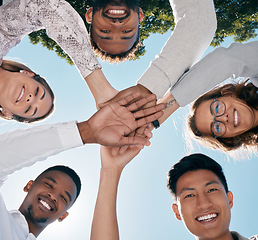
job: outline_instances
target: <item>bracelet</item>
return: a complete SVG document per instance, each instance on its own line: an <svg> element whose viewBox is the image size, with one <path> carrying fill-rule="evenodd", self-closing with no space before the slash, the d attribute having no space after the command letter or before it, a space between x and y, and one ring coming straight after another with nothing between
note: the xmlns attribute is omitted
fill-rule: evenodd
<svg viewBox="0 0 258 240"><path fill-rule="evenodd" d="M158 120L156 120L151 123L154 125L155 129L159 128L160 126L160 124Z"/></svg>

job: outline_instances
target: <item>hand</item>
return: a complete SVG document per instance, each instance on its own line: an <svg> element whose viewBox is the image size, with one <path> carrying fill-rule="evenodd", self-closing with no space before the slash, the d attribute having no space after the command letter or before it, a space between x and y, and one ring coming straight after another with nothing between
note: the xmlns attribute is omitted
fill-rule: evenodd
<svg viewBox="0 0 258 240"><path fill-rule="evenodd" d="M101 155L101 165L102 169L112 169L117 170L120 175L123 169L140 151L140 149L133 145L130 146L128 146L126 150L123 154L117 154L115 157L112 153L113 149L112 147L103 147L102 145L100 153Z"/></svg>
<svg viewBox="0 0 258 240"><path fill-rule="evenodd" d="M119 92L112 98L108 101L104 103L98 105L100 109L101 108L105 106L110 103L118 101L124 98L130 94L136 93L140 93L139 98L142 98L147 96L151 94L151 93L148 89L143 86L139 84L135 85L137 86L133 86L123 90ZM154 101L150 102L149 102L147 107L154 106L156 103L156 98Z"/></svg>
<svg viewBox="0 0 258 240"><path fill-rule="evenodd" d="M137 129L129 134L130 137L135 136L140 136L144 138L149 140L153 135L151 131L151 124L152 126L154 125L150 123L148 124L143 126ZM113 156L117 156L119 154L124 154L131 145L124 145L126 146L118 147L112 147L112 148L111 152ZM142 147L141 145L132 145L135 147L139 149L143 148Z"/></svg>
<svg viewBox="0 0 258 240"><path fill-rule="evenodd" d="M143 137L137 136L128 136L131 132L140 127L155 120L163 115L164 104L157 105L143 110L138 110L144 105L154 100L157 97L154 95L150 95L135 102L134 101L139 97L139 93L135 93L128 96L123 99L113 103L107 105L92 116L87 122L88 128L85 135L80 130L80 122L78 125L79 129L83 142L90 143L98 143L105 146L114 146L135 145L140 145L142 149L144 145L150 145L149 141ZM127 105L132 102L134 103Z"/></svg>

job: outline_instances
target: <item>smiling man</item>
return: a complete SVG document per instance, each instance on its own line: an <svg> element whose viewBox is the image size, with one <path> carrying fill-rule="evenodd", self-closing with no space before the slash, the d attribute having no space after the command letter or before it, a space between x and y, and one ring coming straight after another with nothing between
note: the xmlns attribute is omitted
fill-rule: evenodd
<svg viewBox="0 0 258 240"><path fill-rule="evenodd" d="M50 224L56 220L61 221L65 219L68 215L67 210L73 205L79 194L81 189L81 182L79 177L75 172L75 171L65 166L55 166L47 169L43 172L34 180L29 181L24 188L24 190L27 194L23 202L18 210L8 211L1 196L0 197L0 207L1 211L0 222L0 239L21 240L30 240L34 239ZM0 174L2 180L6 169L2 168Z"/></svg>
<svg viewBox="0 0 258 240"><path fill-rule="evenodd" d="M91 24L90 35L92 46L95 51L95 53L103 59L117 61L124 59L133 54L136 49L139 42L139 25L143 19L143 14L142 10L139 6L138 0L95 0L93 6L94 7L89 8L86 14L86 21Z"/></svg>
<svg viewBox="0 0 258 240"><path fill-rule="evenodd" d="M248 240L236 232L230 231L229 228L231 217L231 209L233 205L233 194L228 189L227 182L221 166L217 162L205 155L201 154L193 154L183 158L176 164L171 169L168 174L168 188L172 194L173 202L172 208L177 219L183 221L188 231L195 236L196 239L201 240ZM258 239L258 235L249 238L253 240Z"/></svg>

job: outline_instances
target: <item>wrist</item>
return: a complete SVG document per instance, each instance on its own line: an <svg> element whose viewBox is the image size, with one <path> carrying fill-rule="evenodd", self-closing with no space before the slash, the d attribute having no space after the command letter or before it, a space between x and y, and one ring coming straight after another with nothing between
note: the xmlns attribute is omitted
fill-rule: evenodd
<svg viewBox="0 0 258 240"><path fill-rule="evenodd" d="M77 126L82 140L83 144L90 143L97 143L97 141L95 139L94 132L91 128L88 121L84 121L84 122L77 123Z"/></svg>

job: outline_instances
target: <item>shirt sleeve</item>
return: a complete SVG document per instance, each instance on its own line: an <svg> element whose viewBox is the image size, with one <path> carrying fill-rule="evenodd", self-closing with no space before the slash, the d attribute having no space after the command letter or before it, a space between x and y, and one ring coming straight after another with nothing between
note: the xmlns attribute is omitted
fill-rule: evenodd
<svg viewBox="0 0 258 240"><path fill-rule="evenodd" d="M158 99L162 97L170 87L172 87L183 74L187 70L199 60L209 45L213 37L216 30L216 24L217 24L213 1L211 0L170 0L171 5L173 12L176 25L174 30L160 53L150 65L146 72L140 78L137 83L144 86L157 95Z"/></svg>
<svg viewBox="0 0 258 240"><path fill-rule="evenodd" d="M171 93L179 104L182 107L193 101L201 95L213 88L218 84L231 77L233 78L238 77L249 77L253 84L258 87L258 41L255 41L244 44L239 43L235 43L231 44L228 48L220 47L216 49L211 53L204 57L201 61L196 64L184 75L182 77L175 86L171 88Z"/></svg>
<svg viewBox="0 0 258 240"><path fill-rule="evenodd" d="M38 161L44 160L48 157L69 149L83 145L77 126L76 122L73 121L71 122L54 124L50 125L45 125L34 127L27 129L20 129L7 132L1 135L0 142L0 150L1 154L0 163L0 179L4 179L8 175L19 169L33 164Z"/></svg>
<svg viewBox="0 0 258 240"><path fill-rule="evenodd" d="M70 4L63 0L46 0L42 1L34 0L13 0L0 7L0 58L6 55L10 49L18 44L24 36L34 31L42 29L46 29L48 36L57 42L57 43L71 58L79 70L83 78L87 76L95 70L101 67L92 51L86 27L83 21L79 15Z"/></svg>

